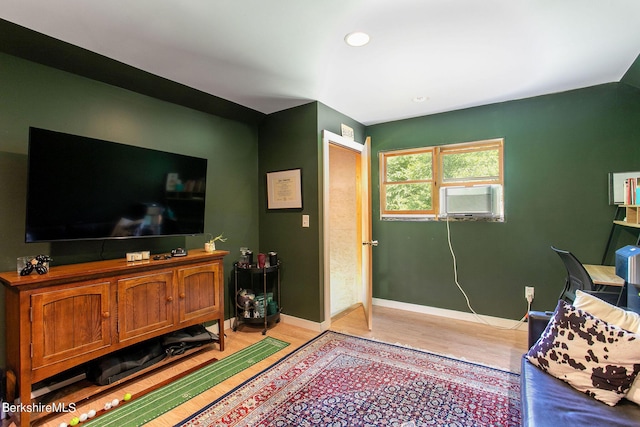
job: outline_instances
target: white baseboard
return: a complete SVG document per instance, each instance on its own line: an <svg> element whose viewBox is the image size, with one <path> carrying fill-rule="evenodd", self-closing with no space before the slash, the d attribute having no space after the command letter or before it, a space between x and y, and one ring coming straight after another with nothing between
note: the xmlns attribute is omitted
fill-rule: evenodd
<svg viewBox="0 0 640 427"><path fill-rule="evenodd" d="M377 298L373 298L372 302L374 306L386 307L400 310L431 315L447 318L472 322L503 328L527 331L528 325L526 322L520 322L516 320L483 315L476 315L472 313L458 311L395 301ZM281 314L281 321L290 325L307 329L318 332L322 332L330 328L330 320L322 322L317 322L308 320L285 314ZM232 327L233 322L233 318L225 320L225 329Z"/></svg>
<svg viewBox="0 0 640 427"><path fill-rule="evenodd" d="M284 314L281 314L281 321L284 323L295 326L300 327L319 332L322 332L328 329L331 323L326 321L321 323Z"/></svg>
<svg viewBox="0 0 640 427"><path fill-rule="evenodd" d="M418 313L426 314L448 318L466 321L494 326L502 328L511 328L526 331L528 327L526 322L520 322L516 320L483 315L476 315L471 313L420 305L389 300L377 298L373 298L373 305L378 306L391 308Z"/></svg>

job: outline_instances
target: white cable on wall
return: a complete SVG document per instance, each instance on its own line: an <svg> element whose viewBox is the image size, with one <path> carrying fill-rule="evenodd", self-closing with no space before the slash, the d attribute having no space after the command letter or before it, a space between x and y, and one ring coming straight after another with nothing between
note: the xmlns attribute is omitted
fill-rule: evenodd
<svg viewBox="0 0 640 427"><path fill-rule="evenodd" d="M464 297L468 308L474 315L479 321L493 327L500 329L505 329L510 330L517 329L526 319L529 312L531 308L531 304L528 300L527 314L519 321L513 326L508 328L507 328L492 324L478 314L472 307L468 296L460 284L458 280L457 263L456 257L454 252L451 240L451 234L449 221L449 217L447 215L446 219L447 231L447 237L449 249L452 257L453 263L454 277L454 281L456 285Z"/></svg>

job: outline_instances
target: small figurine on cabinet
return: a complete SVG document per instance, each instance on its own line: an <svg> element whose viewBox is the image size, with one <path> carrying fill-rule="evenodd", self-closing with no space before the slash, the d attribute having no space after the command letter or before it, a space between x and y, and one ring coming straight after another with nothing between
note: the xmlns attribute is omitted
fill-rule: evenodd
<svg viewBox="0 0 640 427"><path fill-rule="evenodd" d="M48 265L52 260L48 255L38 255L27 262L24 268L20 272L20 276L25 276L31 274L34 270L40 275L48 273L49 270Z"/></svg>

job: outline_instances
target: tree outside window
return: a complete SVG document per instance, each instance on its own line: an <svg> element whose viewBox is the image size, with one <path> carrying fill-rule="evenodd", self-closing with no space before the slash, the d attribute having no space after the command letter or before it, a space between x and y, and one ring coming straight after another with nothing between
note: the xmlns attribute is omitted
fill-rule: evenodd
<svg viewBox="0 0 640 427"><path fill-rule="evenodd" d="M503 139L490 140L404 150L399 150L380 153L381 201L381 212L383 217L432 217L437 218L437 214L440 210L439 189L446 187L465 187L489 184L503 186Z"/></svg>

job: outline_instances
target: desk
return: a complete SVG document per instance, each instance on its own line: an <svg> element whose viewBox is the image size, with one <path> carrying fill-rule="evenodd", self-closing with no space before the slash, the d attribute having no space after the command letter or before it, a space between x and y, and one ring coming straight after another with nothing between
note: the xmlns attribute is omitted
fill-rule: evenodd
<svg viewBox="0 0 640 427"><path fill-rule="evenodd" d="M588 265L584 264L585 269L591 278L594 284L601 288L608 286L616 287L620 288L617 305L619 305L624 291L625 280L615 274L615 266L595 265Z"/></svg>
<svg viewBox="0 0 640 427"><path fill-rule="evenodd" d="M609 286L624 287L625 281L621 278L615 274L615 266L594 265L590 265L584 264L584 266L591 278L594 284L602 286Z"/></svg>

